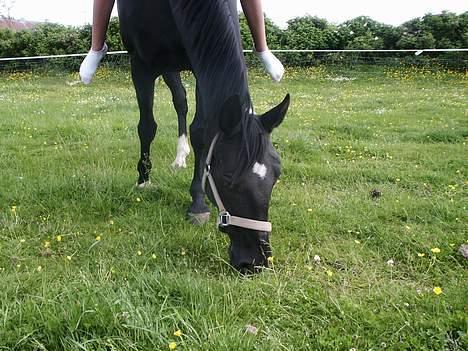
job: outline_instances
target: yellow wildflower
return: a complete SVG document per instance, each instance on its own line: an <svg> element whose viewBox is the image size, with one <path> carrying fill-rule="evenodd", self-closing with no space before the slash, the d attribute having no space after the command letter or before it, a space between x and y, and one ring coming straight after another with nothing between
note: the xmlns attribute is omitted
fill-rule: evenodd
<svg viewBox="0 0 468 351"><path fill-rule="evenodd" d="M431 251L433 253L440 253L441 252L440 248L436 247L434 248L432 248Z"/></svg>
<svg viewBox="0 0 468 351"><path fill-rule="evenodd" d="M442 294L442 288L441 288L437 286L433 288L433 290L434 294L438 295Z"/></svg>
<svg viewBox="0 0 468 351"><path fill-rule="evenodd" d="M99 235L97 236L96 236L95 240L98 241L102 240L101 239L101 236Z"/></svg>
<svg viewBox="0 0 468 351"><path fill-rule="evenodd" d="M417 253L418 257L424 257L425 255L425 253L418 253L418 255Z"/></svg>
<svg viewBox="0 0 468 351"><path fill-rule="evenodd" d="M353 241L357 244L358 244L362 243L358 240L355 240Z"/></svg>
<svg viewBox="0 0 468 351"><path fill-rule="evenodd" d="M155 259L158 257L154 254L152 254L152 258Z"/></svg>
<svg viewBox="0 0 468 351"><path fill-rule="evenodd" d="M333 272L331 270L327 270L326 272L329 277L332 277L333 276Z"/></svg>
<svg viewBox="0 0 468 351"><path fill-rule="evenodd" d="M49 241L45 241L43 246L46 247L44 248L50 247L50 242Z"/></svg>
<svg viewBox="0 0 468 351"><path fill-rule="evenodd" d="M137 202L141 202L141 200L138 196L136 199Z"/></svg>
<svg viewBox="0 0 468 351"><path fill-rule="evenodd" d="M42 270L42 266L38 266L37 269L38 272L41 272Z"/></svg>
<svg viewBox="0 0 468 351"><path fill-rule="evenodd" d="M170 344L169 342L169 346L168 344L170 350L175 350L177 346L176 342L171 342Z"/></svg>
<svg viewBox="0 0 468 351"><path fill-rule="evenodd" d="M61 235L57 235L56 237L56 241L60 242L62 240L62 236Z"/></svg>
<svg viewBox="0 0 468 351"><path fill-rule="evenodd" d="M138 257L139 256L143 255L142 254L142 253L139 249L137 252Z"/></svg>
<svg viewBox="0 0 468 351"><path fill-rule="evenodd" d="M178 337L182 336L182 333L180 329L176 330L173 334L174 336Z"/></svg>
<svg viewBox="0 0 468 351"><path fill-rule="evenodd" d="M274 262L274 256L271 256L267 258L267 260L269 264L273 264Z"/></svg>
<svg viewBox="0 0 468 351"><path fill-rule="evenodd" d="M72 256L66 256L67 260L71 261L72 260Z"/></svg>

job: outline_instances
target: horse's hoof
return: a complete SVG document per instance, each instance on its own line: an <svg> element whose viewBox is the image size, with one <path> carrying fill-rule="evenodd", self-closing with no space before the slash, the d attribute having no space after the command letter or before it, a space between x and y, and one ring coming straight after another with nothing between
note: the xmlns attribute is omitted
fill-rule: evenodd
<svg viewBox="0 0 468 351"><path fill-rule="evenodd" d="M187 214L188 220L191 224L198 225L202 225L208 222L209 221L210 213L211 212L199 213L192 213L190 212Z"/></svg>
<svg viewBox="0 0 468 351"><path fill-rule="evenodd" d="M179 169L185 168L187 167L185 159L180 159L176 158L176 160L171 164L171 168L176 171L177 170L181 170Z"/></svg>
<svg viewBox="0 0 468 351"><path fill-rule="evenodd" d="M145 189L151 186L152 184L150 180L144 182L142 183L138 183L138 181L135 185L136 188L139 189Z"/></svg>

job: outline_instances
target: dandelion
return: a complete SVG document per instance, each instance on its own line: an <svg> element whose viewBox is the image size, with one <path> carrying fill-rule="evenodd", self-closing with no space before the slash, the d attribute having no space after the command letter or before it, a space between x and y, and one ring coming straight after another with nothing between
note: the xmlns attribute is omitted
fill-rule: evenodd
<svg viewBox="0 0 468 351"><path fill-rule="evenodd" d="M56 241L59 242L63 241L62 240L62 236L61 235L57 235L56 237Z"/></svg>
<svg viewBox="0 0 468 351"><path fill-rule="evenodd" d="M114 225L114 221L112 220L110 220L109 223L110 225Z"/></svg>
<svg viewBox="0 0 468 351"><path fill-rule="evenodd" d="M72 256L66 256L66 258L69 262L70 261L72 260Z"/></svg>
<svg viewBox="0 0 468 351"><path fill-rule="evenodd" d="M96 236L95 240L97 241L101 241L101 236L99 235L97 236Z"/></svg>
<svg viewBox="0 0 468 351"><path fill-rule="evenodd" d="M271 256L267 258L268 263L272 265L274 264L274 256Z"/></svg>
<svg viewBox="0 0 468 351"><path fill-rule="evenodd" d="M442 294L442 288L437 286L433 288L433 290L434 294L438 295Z"/></svg>
<svg viewBox="0 0 468 351"><path fill-rule="evenodd" d="M136 199L137 202L141 202L141 200L138 196Z"/></svg>
<svg viewBox="0 0 468 351"><path fill-rule="evenodd" d="M17 214L16 213L17 206L13 205L12 207L11 205L11 211L13 214Z"/></svg>
<svg viewBox="0 0 468 351"><path fill-rule="evenodd" d="M20 239L20 243L23 243L27 240L24 239Z"/></svg>
<svg viewBox="0 0 468 351"><path fill-rule="evenodd" d="M38 266L37 269L38 272L41 272L42 270L42 266Z"/></svg>
<svg viewBox="0 0 468 351"><path fill-rule="evenodd" d="M168 344L170 350L175 350L177 346L176 342L171 342L170 344L169 342L169 346Z"/></svg>
<svg viewBox="0 0 468 351"><path fill-rule="evenodd" d="M138 257L139 256L143 255L142 254L142 253L139 249L137 252Z"/></svg>
<svg viewBox="0 0 468 351"><path fill-rule="evenodd" d="M156 259L156 256L153 252L152 257L154 259Z"/></svg>
<svg viewBox="0 0 468 351"><path fill-rule="evenodd" d="M418 255L417 253L418 257L424 257L425 255L425 253L418 253Z"/></svg>
<svg viewBox="0 0 468 351"><path fill-rule="evenodd" d="M177 330L172 334L177 337L181 337L182 335L182 333L180 329Z"/></svg>
<svg viewBox="0 0 468 351"><path fill-rule="evenodd" d="M312 208L308 208L307 210L308 212L312 212L313 211Z"/></svg>
<svg viewBox="0 0 468 351"><path fill-rule="evenodd" d="M331 270L327 270L326 273L329 277L332 277L333 276L333 272Z"/></svg>
<svg viewBox="0 0 468 351"><path fill-rule="evenodd" d="M45 248L51 247L50 246L50 241L45 241L43 245Z"/></svg>
<svg viewBox="0 0 468 351"><path fill-rule="evenodd" d="M433 249L432 247L431 252L437 254L435 253L440 253L441 252L440 248L436 247L434 248Z"/></svg>
<svg viewBox="0 0 468 351"><path fill-rule="evenodd" d="M357 244L358 244L362 243L358 240L355 240L353 241Z"/></svg>

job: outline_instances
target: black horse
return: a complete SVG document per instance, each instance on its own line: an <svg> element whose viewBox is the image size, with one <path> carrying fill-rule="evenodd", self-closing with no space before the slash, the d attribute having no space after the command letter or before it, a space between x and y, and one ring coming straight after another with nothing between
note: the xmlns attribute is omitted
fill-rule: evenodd
<svg viewBox="0 0 468 351"><path fill-rule="evenodd" d="M130 54L132 75L140 112L138 131L141 143L141 156L138 163L139 185L148 181L151 167L150 156L150 145L156 134L157 125L153 116L154 81L163 73L190 69L196 77L196 114L190 128L190 137L195 156L194 174L190 190L192 202L188 210L189 217L196 222L206 222L210 211L204 200L204 179L208 178L210 182L208 195L221 211L218 221L219 228L228 234L231 242L229 252L232 265L242 271L253 271L259 266L267 266L271 251L269 243L270 224L267 219L272 189L280 174L281 168L280 160L270 140L270 132L283 121L289 105L289 95L276 107L259 117L254 115L247 82L247 71L241 47L236 0L118 0L118 4L122 39Z"/></svg>

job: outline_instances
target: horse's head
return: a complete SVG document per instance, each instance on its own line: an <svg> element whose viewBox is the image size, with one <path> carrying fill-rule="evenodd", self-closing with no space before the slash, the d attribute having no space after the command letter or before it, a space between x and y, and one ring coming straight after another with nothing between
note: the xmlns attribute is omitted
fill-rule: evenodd
<svg viewBox="0 0 468 351"><path fill-rule="evenodd" d="M229 215L234 218L218 218L220 230L228 234L231 241L229 251L231 263L234 267L242 272L256 272L257 267L268 266L268 259L271 255L271 250L269 242L268 215L269 206L272 190L281 173L281 164L280 159L270 139L270 134L283 120L288 109L290 99L288 94L283 102L265 114L258 116L252 114L243 108L238 96L231 97L223 106L219 122L220 135L213 148L213 152L210 162L210 172L212 177L208 194L211 201L220 207L220 199ZM214 194L213 186L219 194L218 201Z"/></svg>

